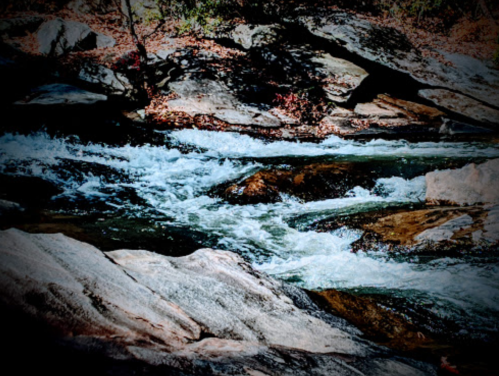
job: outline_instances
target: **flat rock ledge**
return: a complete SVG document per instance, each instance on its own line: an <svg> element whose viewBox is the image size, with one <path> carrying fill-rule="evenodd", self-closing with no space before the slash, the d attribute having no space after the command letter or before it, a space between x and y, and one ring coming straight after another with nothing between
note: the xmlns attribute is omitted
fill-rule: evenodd
<svg viewBox="0 0 499 376"><path fill-rule="evenodd" d="M226 374L239 375L401 375L417 375L436 374L434 367L427 364L391 356L389 352L358 338L354 328L339 320L324 320L297 306L289 292L293 289L255 270L239 256L231 252L203 249L185 257L173 258L145 251L121 250L105 253L94 247L59 234L29 234L11 228L0 233L0 303L54 329L66 345L85 351L98 351L116 362L130 360L196 375ZM314 305L302 297L301 306Z"/></svg>

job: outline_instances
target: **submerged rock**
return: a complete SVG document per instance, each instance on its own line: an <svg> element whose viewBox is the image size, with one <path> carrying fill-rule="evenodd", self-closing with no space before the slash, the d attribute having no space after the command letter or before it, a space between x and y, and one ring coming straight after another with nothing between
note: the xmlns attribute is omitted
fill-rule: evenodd
<svg viewBox="0 0 499 376"><path fill-rule="evenodd" d="M240 102L232 92L221 82L209 80L201 80L187 79L187 80L171 83L169 86L180 98L168 101L170 111L181 111L193 116L199 114L212 116L229 124L242 125L253 125L263 127L278 127L286 124L295 123L296 120L281 114L277 111L273 112L262 110L255 106Z"/></svg>
<svg viewBox="0 0 499 376"><path fill-rule="evenodd" d="M93 31L88 25L81 23L57 18L57 19L45 22L40 27L37 32L37 36L39 45L39 52L44 55L55 56L63 55L68 52L75 51L89 50L100 47L111 47L115 45L114 39L110 37Z"/></svg>
<svg viewBox="0 0 499 376"><path fill-rule="evenodd" d="M426 174L426 182L427 186L426 197L426 202L430 204L443 204L471 205L479 203L499 203L499 168L499 159L493 159L481 164L472 163L462 168L453 170L434 171Z"/></svg>
<svg viewBox="0 0 499 376"><path fill-rule="evenodd" d="M420 96L433 102L437 105L454 112L472 119L483 123L499 125L499 111L485 105L478 101L461 94L442 89L427 89L419 91Z"/></svg>
<svg viewBox="0 0 499 376"><path fill-rule="evenodd" d="M31 235L12 229L0 232L0 297L1 303L50 327L65 345L86 353L96 351L116 362L135 359L151 366L170 367L196 375L221 374L245 374L302 375L353 374L352 369L367 375L388 374L387 370L417 375L435 374L434 369L426 364L391 357L387 352L359 340L347 330L334 327L298 308L286 294L280 282L254 270L235 253L205 249L183 258L171 258L145 251L120 250L104 254L94 247L60 235ZM292 354L293 362L284 361Z"/></svg>
<svg viewBox="0 0 499 376"><path fill-rule="evenodd" d="M314 200L341 197L357 185L366 188L374 187L375 177L373 172L359 164L338 162L336 163L312 164L288 170L278 169L261 171L241 182L228 187L223 194L224 198L231 202L250 204L279 201L281 193L297 197L304 200Z"/></svg>
<svg viewBox="0 0 499 376"><path fill-rule="evenodd" d="M58 105L90 105L107 100L107 96L86 91L71 85L55 83L57 84L53 84L43 85L32 90L32 94L23 100L15 102L16 105L41 105L45 106Z"/></svg>

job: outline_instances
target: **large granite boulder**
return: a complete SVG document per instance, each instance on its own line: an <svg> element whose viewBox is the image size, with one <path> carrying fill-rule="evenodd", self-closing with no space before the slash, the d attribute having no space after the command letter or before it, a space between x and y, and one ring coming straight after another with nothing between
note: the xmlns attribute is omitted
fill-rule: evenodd
<svg viewBox="0 0 499 376"><path fill-rule="evenodd" d="M306 296L255 270L239 256L230 252L205 249L186 257L172 258L145 251L122 250L104 253L93 247L58 234L28 234L12 229L0 232L0 303L28 319L49 327L65 345L83 353L96 352L117 362L131 360L152 366L173 369L193 375L249 374L298 375L410 374L415 375L435 374L434 368L419 362L405 360L356 338L357 331L340 319L322 319L297 306L289 296L299 300L302 307L315 306Z"/></svg>
<svg viewBox="0 0 499 376"><path fill-rule="evenodd" d="M43 23L37 31L37 37L39 45L39 52L44 55L53 56L58 56L73 51L92 50L90 49L105 47L111 47L115 45L114 39L103 34L95 32L87 25L79 22L66 20L58 18L53 20Z"/></svg>

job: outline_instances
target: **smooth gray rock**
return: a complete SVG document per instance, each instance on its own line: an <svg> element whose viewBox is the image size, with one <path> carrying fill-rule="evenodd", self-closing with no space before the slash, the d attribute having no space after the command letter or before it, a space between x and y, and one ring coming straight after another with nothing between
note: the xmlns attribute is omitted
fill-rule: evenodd
<svg viewBox="0 0 499 376"><path fill-rule="evenodd" d="M283 27L279 25L253 25L241 24L234 29L231 34L233 40L247 50L252 48L266 46L275 43L281 39L280 31L282 31Z"/></svg>
<svg viewBox="0 0 499 376"><path fill-rule="evenodd" d="M188 79L183 81L174 82L169 85L170 89L181 97L167 102L171 111L180 111L185 112L193 116L200 114L209 115L226 122L230 124L241 125L254 125L264 127L277 127L287 124L295 123L297 121L276 112L269 112L241 102L237 99L223 83L217 81Z"/></svg>
<svg viewBox="0 0 499 376"><path fill-rule="evenodd" d="M78 22L58 18L47 22L41 25L37 32L37 37L39 45L39 52L44 55L55 56L63 55L68 52L90 50L99 47L107 47L114 46L115 42L113 38L93 31L88 25Z"/></svg>
<svg viewBox="0 0 499 376"><path fill-rule="evenodd" d="M480 102L464 95L453 92L443 89L426 89L419 91L418 95L433 102L437 105L444 108L477 121L488 124L499 125L499 110L497 110L487 106Z"/></svg>
<svg viewBox="0 0 499 376"><path fill-rule="evenodd" d="M352 14L342 13L334 13L326 17L298 16L298 22L309 30L312 34L331 41L353 53L359 56L397 71L408 74L416 80L424 84L452 89L492 105L497 106L499 102L499 71L486 68L487 75L484 74L485 68L475 71L475 66L465 59L457 59L461 66L447 66L432 58L426 58L415 48L403 34L391 28L381 27L373 24ZM462 69L463 64L468 69Z"/></svg>
<svg viewBox="0 0 499 376"><path fill-rule="evenodd" d="M23 100L15 102L16 105L42 105L46 106L55 105L89 105L108 100L107 96L86 91L71 85L55 83L57 84L52 84L44 85L34 89L32 95Z"/></svg>

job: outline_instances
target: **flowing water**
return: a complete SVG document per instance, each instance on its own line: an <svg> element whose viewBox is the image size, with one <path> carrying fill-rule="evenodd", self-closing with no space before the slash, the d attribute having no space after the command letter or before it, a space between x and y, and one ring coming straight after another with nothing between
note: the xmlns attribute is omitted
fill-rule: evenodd
<svg viewBox="0 0 499 376"><path fill-rule="evenodd" d="M52 199L51 208L64 213L96 211L102 214L110 213L124 217L153 219L158 226L165 228L185 228L208 235L211 241L204 245L238 252L260 270L304 288L317 290L331 288L377 293L405 299L415 305L423 306L436 317L454 322L462 333L479 337L490 334L497 335L499 316L499 263L495 256L474 256L455 258L422 258L415 255L395 255L381 250L353 253L350 246L363 234L358 230L343 228L330 232L316 232L308 225L337 213L355 213L395 205L417 204L425 200L424 167L444 165L448 162L480 161L499 156L499 147L492 144L439 142L411 143L404 141L347 141L333 136L320 143L267 142L237 134L187 130L164 132L164 145L116 146L80 142L77 138L68 139L52 137L43 132L27 136L7 134L0 138L0 173L39 177L54 183L64 191ZM322 161L350 161L379 163L390 166L398 174L380 177L372 190L357 186L342 198L305 202L284 195L280 203L249 205L231 205L212 194L214 187L245 178L262 169Z"/></svg>

